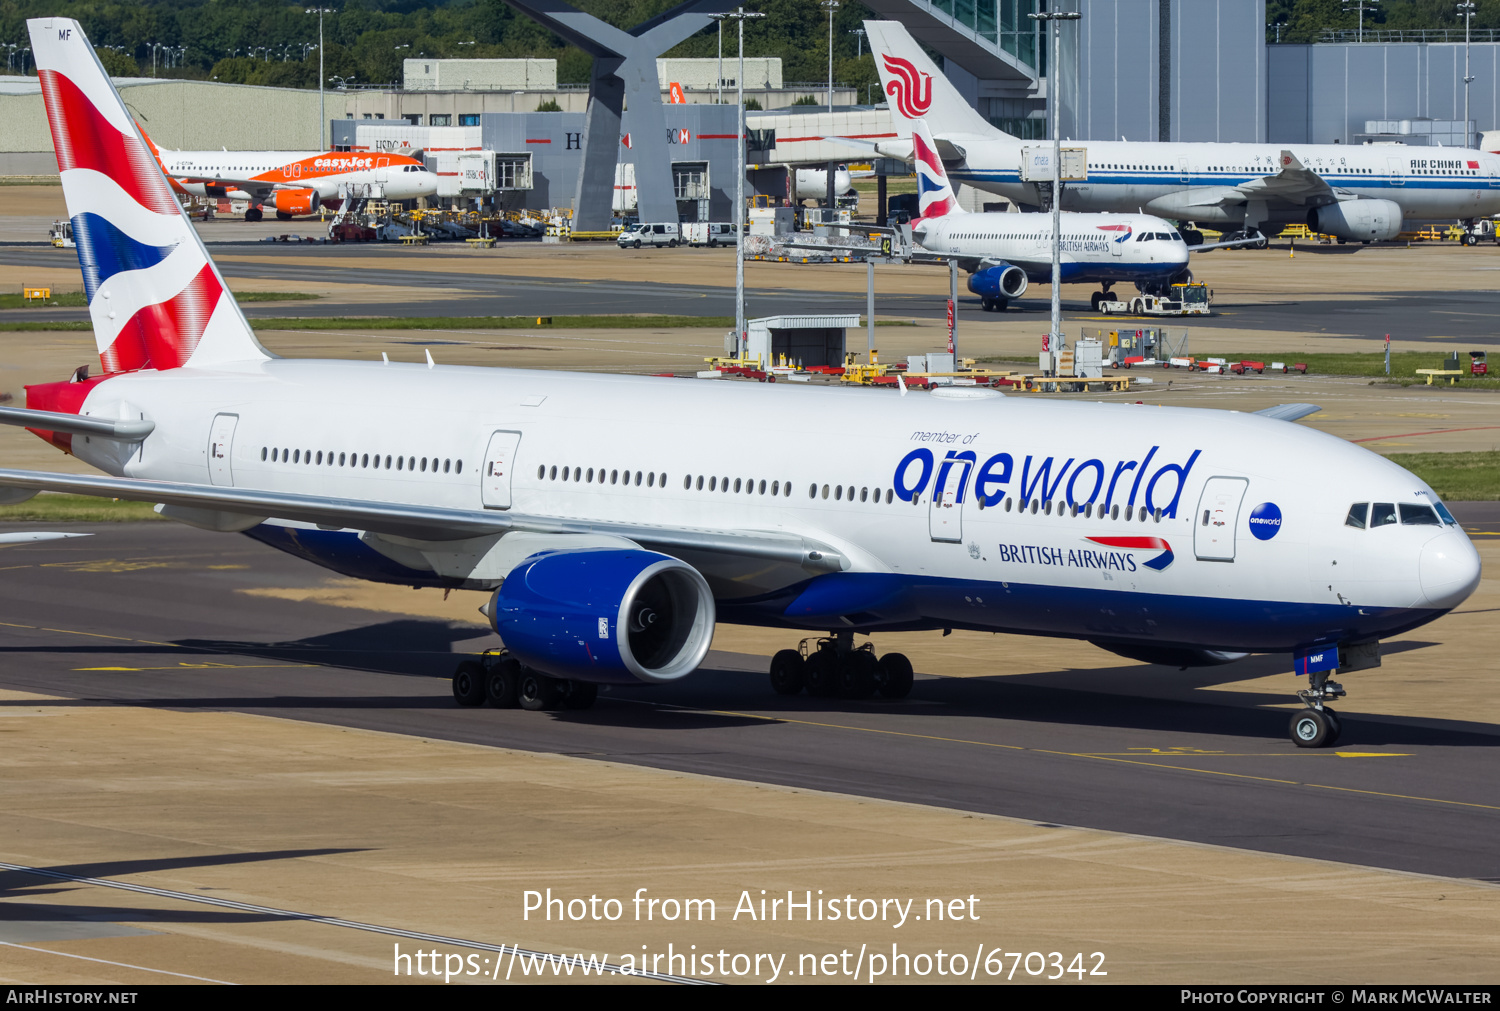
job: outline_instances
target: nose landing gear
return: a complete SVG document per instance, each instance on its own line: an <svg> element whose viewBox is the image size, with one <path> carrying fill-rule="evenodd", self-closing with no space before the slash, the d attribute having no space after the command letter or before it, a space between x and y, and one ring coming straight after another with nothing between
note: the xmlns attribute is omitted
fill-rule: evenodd
<svg viewBox="0 0 1500 1011"><path fill-rule="evenodd" d="M914 678L911 663L902 653L887 653L877 659L871 642L854 648L852 632L841 632L827 638L803 640L800 650L783 649L772 657L769 674L772 689L779 695L797 695L805 689L813 697L863 699L877 695L889 699L905 698L910 692Z"/></svg>
<svg viewBox="0 0 1500 1011"><path fill-rule="evenodd" d="M1290 724L1290 736L1297 747L1316 748L1333 746L1341 736L1342 726L1340 717L1324 703L1347 695L1342 685L1329 679L1332 671L1309 673L1310 684L1308 689L1301 690L1297 693L1308 708L1294 715Z"/></svg>

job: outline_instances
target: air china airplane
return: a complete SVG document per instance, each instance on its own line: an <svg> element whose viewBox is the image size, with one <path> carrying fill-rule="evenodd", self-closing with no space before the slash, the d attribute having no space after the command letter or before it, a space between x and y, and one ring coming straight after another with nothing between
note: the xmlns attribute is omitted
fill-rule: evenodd
<svg viewBox="0 0 1500 1011"><path fill-rule="evenodd" d="M173 151L159 148L142 132L143 138L174 189L188 194L250 201L244 220L252 222L262 220L264 206L269 204L280 221L316 212L322 203L336 209L345 195L356 194L398 201L434 196L437 191L437 177L418 159L391 153L262 151Z"/></svg>
<svg viewBox="0 0 1500 1011"><path fill-rule="evenodd" d="M918 178L920 218L913 225L913 238L929 252L958 255L960 265L971 271L967 288L981 297L986 311L999 311L1024 294L1030 281L1051 283L1053 216L1049 213L966 213L960 208L926 124L919 120L913 127L914 160ZM1082 214L1061 213L1060 276L1064 283L1100 282L1102 289L1090 297L1095 311L1117 281L1133 281L1141 291L1162 292L1172 284L1190 282L1189 248L1174 227L1162 219L1145 215Z"/></svg>
<svg viewBox="0 0 1500 1011"><path fill-rule="evenodd" d="M492 590L485 612L509 652L458 666L452 688L463 705L588 706L600 684L659 684L688 676L706 656L717 620L829 633L808 657L783 649L769 665L775 692L902 697L913 687L909 660L853 643L856 633L960 627L1084 639L1122 656L1179 666L1226 663L1250 651L1291 653L1310 681L1290 732L1300 747L1331 744L1341 725L1326 703L1345 694L1331 674L1379 664L1379 640L1430 622L1465 600L1480 579L1478 553L1428 486L1386 458L1288 421L1316 408L1295 404L1257 414L1009 398L972 387L913 394L433 365L280 359L261 348L74 20L28 21L70 213L95 217L98 241L78 245L103 374L28 387L26 408L0 408L0 416L100 469L100 477L0 469L0 488L14 502L43 489L154 502L164 516L213 531L240 532L341 573L392 583ZM835 456L805 442L833 418L864 433L861 454ZM730 466L721 449L730 438L743 446ZM767 436L743 443L747 427Z"/></svg>
<svg viewBox="0 0 1500 1011"><path fill-rule="evenodd" d="M1500 213L1500 156L1475 150L1354 145L1116 142L1091 140L1068 145L1087 147L1087 181L1066 183L1061 201L1064 210L1098 212L1145 212L1176 221L1239 229L1253 236L1298 221L1344 240L1372 241L1395 238L1403 228L1403 219L1464 221L1471 226L1465 242L1478 242L1474 221ZM1042 142L1023 142L997 129L968 104L898 21L864 22L896 129L902 132L924 119L935 137L951 178L1029 207L1050 201L1050 185L1021 181L1022 149ZM901 140L873 145L881 155L911 159L911 143ZM1191 244L1202 239L1195 230L1183 235Z"/></svg>

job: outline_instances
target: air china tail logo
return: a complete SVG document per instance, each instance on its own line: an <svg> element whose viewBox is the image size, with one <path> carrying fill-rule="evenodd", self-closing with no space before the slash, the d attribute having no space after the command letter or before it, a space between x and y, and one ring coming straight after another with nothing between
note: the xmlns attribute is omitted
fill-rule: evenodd
<svg viewBox="0 0 1500 1011"><path fill-rule="evenodd" d="M930 109L932 102L932 79L930 75L920 72L909 60L884 54L882 58L886 69L895 79L886 84L885 92L895 100L900 115L908 119L919 119Z"/></svg>
<svg viewBox="0 0 1500 1011"><path fill-rule="evenodd" d="M1130 550L1160 550L1160 554L1142 563L1146 567L1160 571L1171 565L1174 559L1174 555L1169 543L1164 538L1145 536L1120 536L1116 537L1089 537L1087 540L1104 546Z"/></svg>

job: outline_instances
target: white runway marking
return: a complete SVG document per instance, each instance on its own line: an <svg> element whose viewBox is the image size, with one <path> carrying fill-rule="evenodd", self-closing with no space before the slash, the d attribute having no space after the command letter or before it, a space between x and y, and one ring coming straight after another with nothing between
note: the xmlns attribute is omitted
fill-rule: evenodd
<svg viewBox="0 0 1500 1011"><path fill-rule="evenodd" d="M96 958L10 942L0 942L0 945L65 957L171 976L226 985L239 985L230 982L182 973Z"/></svg>

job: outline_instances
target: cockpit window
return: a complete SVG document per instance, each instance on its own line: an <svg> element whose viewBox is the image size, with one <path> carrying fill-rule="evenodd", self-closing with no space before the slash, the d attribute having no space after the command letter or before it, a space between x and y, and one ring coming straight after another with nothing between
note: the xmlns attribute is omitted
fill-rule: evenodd
<svg viewBox="0 0 1500 1011"><path fill-rule="evenodd" d="M1424 504L1415 504L1401 503L1399 509L1402 525L1428 525L1441 526L1442 522L1432 508Z"/></svg>
<svg viewBox="0 0 1500 1011"><path fill-rule="evenodd" d="M1168 233L1155 233L1155 239L1163 241L1169 241L1172 239L1172 235Z"/></svg>
<svg viewBox="0 0 1500 1011"><path fill-rule="evenodd" d="M1458 525L1457 521L1446 507L1446 506L1439 501L1435 501L1434 507L1445 524L1454 526Z"/></svg>
<svg viewBox="0 0 1500 1011"><path fill-rule="evenodd" d="M1171 238L1176 241L1183 241L1181 234L1175 231L1171 233Z"/></svg>
<svg viewBox="0 0 1500 1011"><path fill-rule="evenodd" d="M1398 522L1396 508L1393 503L1374 503L1371 513L1369 526L1374 527L1396 524Z"/></svg>
<svg viewBox="0 0 1500 1011"><path fill-rule="evenodd" d="M1350 507L1348 515L1346 519L1346 526L1361 529L1366 528L1366 519L1368 511L1368 503L1356 503Z"/></svg>
<svg viewBox="0 0 1500 1011"><path fill-rule="evenodd" d="M1142 232L1137 235L1136 241L1139 242L1150 241L1153 237L1153 232Z"/></svg>

